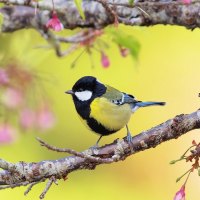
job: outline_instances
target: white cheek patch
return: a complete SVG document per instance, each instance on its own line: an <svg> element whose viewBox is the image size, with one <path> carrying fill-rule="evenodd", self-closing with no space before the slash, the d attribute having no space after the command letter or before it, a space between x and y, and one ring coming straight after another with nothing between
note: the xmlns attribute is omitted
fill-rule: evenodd
<svg viewBox="0 0 200 200"><path fill-rule="evenodd" d="M79 100L83 101L86 101L90 99L92 96L92 92L87 90L86 91L76 92L75 91L75 95Z"/></svg>

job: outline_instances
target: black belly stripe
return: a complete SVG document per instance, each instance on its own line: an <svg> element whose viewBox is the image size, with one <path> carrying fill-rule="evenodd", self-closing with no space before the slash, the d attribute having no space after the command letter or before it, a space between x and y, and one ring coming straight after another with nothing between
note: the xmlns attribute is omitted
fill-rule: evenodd
<svg viewBox="0 0 200 200"><path fill-rule="evenodd" d="M99 123L93 118L89 118L86 120L89 127L95 132L101 135L108 135L116 132L119 130L110 130L105 127Z"/></svg>

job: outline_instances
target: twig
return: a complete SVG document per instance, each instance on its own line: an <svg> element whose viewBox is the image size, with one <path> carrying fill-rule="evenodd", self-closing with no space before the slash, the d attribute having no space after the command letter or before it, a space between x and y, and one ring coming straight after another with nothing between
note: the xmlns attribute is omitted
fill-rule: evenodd
<svg viewBox="0 0 200 200"><path fill-rule="evenodd" d="M112 18L113 16L113 21L115 25L118 25L119 24L116 11L114 9L110 8L108 2L105 0L93 0L100 3L100 5L101 3L103 7L104 7L108 14L111 14Z"/></svg>
<svg viewBox="0 0 200 200"><path fill-rule="evenodd" d="M176 1L156 1L158 2L152 1L148 1L138 2L133 4L123 3L118 3L108 2L108 4L118 6L126 7L131 8L145 6L157 6L162 7L160 6L176 5L183 5L183 6L186 4L182 2L184 1L180 1L178 0ZM190 5L193 4L200 2L197 0L196 2L195 0L191 2Z"/></svg>
<svg viewBox="0 0 200 200"><path fill-rule="evenodd" d="M34 185L38 184L38 182L34 182L33 184L32 182L24 193L24 195L27 195L31 190Z"/></svg>
<svg viewBox="0 0 200 200"><path fill-rule="evenodd" d="M101 35L103 32L100 30L98 30L99 34L96 33L95 29L88 29L85 31L86 30L82 31L81 31L71 36L66 37L62 37L62 36L55 35L55 39L61 42L66 43L81 43L92 39L96 37L98 36L96 35Z"/></svg>
<svg viewBox="0 0 200 200"><path fill-rule="evenodd" d="M145 15L150 19L151 19L151 17L145 10L138 6L135 7L137 8Z"/></svg>
<svg viewBox="0 0 200 200"><path fill-rule="evenodd" d="M39 181L31 183L27 189L24 193L24 195L26 195L30 192L34 185L35 186L37 184L38 184L45 181L47 179L45 178L44 178Z"/></svg>
<svg viewBox="0 0 200 200"><path fill-rule="evenodd" d="M43 146L50 150L58 152L68 153L81 158L85 158L93 162L109 163L113 162L113 159L107 159L109 158L104 159L98 158L100 157L95 157L85 153L81 153L76 151L72 149L64 148L59 148L51 145L47 143L38 137L36 139L40 142L41 146ZM91 148L91 152L93 151Z"/></svg>
<svg viewBox="0 0 200 200"><path fill-rule="evenodd" d="M50 178L46 185L45 189L44 190L39 197L41 199L43 199L50 188L54 181L53 178Z"/></svg>
<svg viewBox="0 0 200 200"><path fill-rule="evenodd" d="M0 190L4 189L13 188L21 186L26 186L30 184L30 182L29 181L25 181L25 182L18 183L7 185L2 185L0 186Z"/></svg>

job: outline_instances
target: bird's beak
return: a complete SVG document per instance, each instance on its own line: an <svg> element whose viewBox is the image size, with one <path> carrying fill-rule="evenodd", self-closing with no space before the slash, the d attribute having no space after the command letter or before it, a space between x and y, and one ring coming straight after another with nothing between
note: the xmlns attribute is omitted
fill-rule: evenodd
<svg viewBox="0 0 200 200"><path fill-rule="evenodd" d="M73 95L75 93L71 90L69 90L64 93L69 94Z"/></svg>

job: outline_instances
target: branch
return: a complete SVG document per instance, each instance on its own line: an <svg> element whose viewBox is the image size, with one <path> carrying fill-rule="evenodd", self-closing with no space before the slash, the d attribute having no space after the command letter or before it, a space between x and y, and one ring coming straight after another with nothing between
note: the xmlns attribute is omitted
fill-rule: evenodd
<svg viewBox="0 0 200 200"><path fill-rule="evenodd" d="M187 28L192 29L200 27L199 13L200 9L200 2L196 0L188 5L184 5L181 1L161 1L149 0L142 2L138 2L131 6L128 2L128 0L84 0L82 5L86 20L82 19L75 5L73 0L69 0L65 1L61 0L55 0L55 9L61 21L66 29L73 29L78 27L85 28L89 27L98 29L117 22L128 25L135 26L147 26L159 24L165 24L184 26ZM46 0L41 1L23 0L0 0L0 3L8 4L17 6L6 6L0 9L0 13L2 13L5 19L3 23L2 30L4 32L9 32L24 28L38 28L38 24L45 25L50 17L50 11L52 11L52 1ZM36 6L38 10L36 16L34 12Z"/></svg>
<svg viewBox="0 0 200 200"><path fill-rule="evenodd" d="M143 132L133 137L132 147L130 147L126 139L117 140L112 143L99 148L93 149L88 149L80 153L75 151L71 149L61 149L50 145L46 143L40 139L38 139L41 145L46 147L51 150L73 154L73 156L69 156L58 160L49 160L43 161L36 163L31 163L21 162L14 164L6 161L0 158L0 168L4 169L0 173L0 189L11 188L29 185L29 186L25 193L26 194L31 190L33 186L43 181L48 180L46 187L40 196L40 198L44 198L45 194L53 183L57 183L57 179L62 179L66 180L68 174L72 172L77 170L88 169L95 169L96 165L105 164L121 161L125 159L132 154L151 148L155 147L162 143L171 139L175 139L184 134L192 130L200 128L200 109L195 112L190 114L183 114L179 115L174 118L167 121L151 129Z"/></svg>
<svg viewBox="0 0 200 200"><path fill-rule="evenodd" d="M47 0L38 1L32 0L0 0L0 3L7 5L1 8L0 7L0 12L3 16L3 21L0 28L2 32L12 32L21 29L28 28L32 28L38 31L42 37L46 39L50 45L56 52L57 56L62 57L72 53L80 47L85 47L88 53L93 46L93 44L96 40L103 32L101 29L111 24L118 25L118 23L134 26L147 26L159 24L166 24L183 26L189 29L200 27L199 13L200 9L200 1L195 0L188 5L183 4L181 0L174 1L154 0L148 0L143 2L137 1L132 5L128 4L128 0L83 0L82 7L86 19L82 19L73 0L54 0L54 9L51 1ZM61 37L50 31L46 26L47 23L52 16L52 9L57 14L65 29L87 28L74 35ZM67 49L63 51L61 47L62 43L68 43Z"/></svg>

